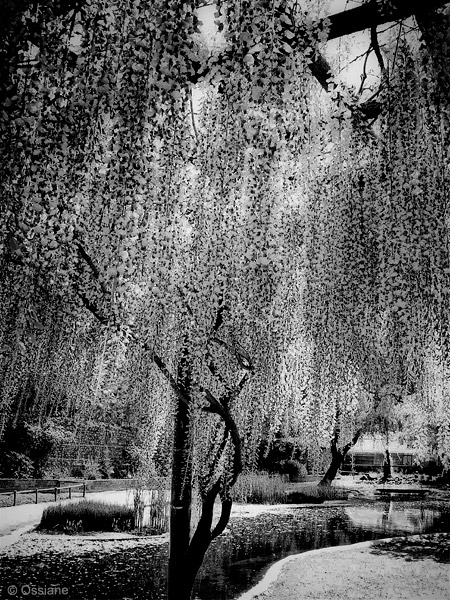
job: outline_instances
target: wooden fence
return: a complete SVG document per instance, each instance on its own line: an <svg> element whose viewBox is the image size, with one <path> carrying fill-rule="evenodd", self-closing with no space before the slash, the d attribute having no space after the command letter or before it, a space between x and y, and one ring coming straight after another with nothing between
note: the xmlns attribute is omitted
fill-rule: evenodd
<svg viewBox="0 0 450 600"><path fill-rule="evenodd" d="M12 506L17 506L17 498L18 494L35 494L35 504L39 503L38 502L38 496L39 492L43 493L48 492L52 493L54 496L54 500L57 501L61 494L61 490L68 490L68 499L72 499L72 491L76 488L82 488L82 496L85 497L86 495L86 482L78 484L73 484L65 486L57 486L49 488L39 488L37 487L30 490L15 490L4 492L0 492L0 496L12 496Z"/></svg>

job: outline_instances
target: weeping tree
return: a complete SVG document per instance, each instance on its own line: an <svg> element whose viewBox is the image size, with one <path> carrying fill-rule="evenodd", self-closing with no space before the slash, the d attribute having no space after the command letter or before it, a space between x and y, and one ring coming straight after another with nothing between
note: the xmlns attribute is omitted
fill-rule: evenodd
<svg viewBox="0 0 450 600"><path fill-rule="evenodd" d="M388 117L383 123L383 143L363 147L340 128L331 168L314 165L325 137L319 108L314 102L319 85L333 91L331 100L339 115L348 110L350 124L363 123L364 110L331 84L328 64L318 51L318 41L365 27L368 15L379 24L399 15L362 6L357 19L309 22L295 2L249 2L244 6L218 3L218 26L224 28L224 49L210 56L201 46L196 2L78 2L18 3L5 26L1 58L8 66L2 94L2 299L2 404L7 412L23 378L37 384L38 398L57 396L59 381L76 409L95 400L107 407L130 394L143 410L157 441L172 432L172 493L169 598L179 600L190 597L194 579L210 542L225 529L231 510L231 491L244 463L251 465L265 419L273 436L293 406L298 407L310 440L332 435L337 420L356 412L375 344L375 363L397 352L408 378L415 381L423 352L441 347L446 327L429 339L444 291L434 292L431 309L422 284L438 277L445 256L418 255L424 279L404 295L404 272L393 264L392 238L397 252L409 254L413 223L418 218L434 243L446 235L441 224L435 230L445 188L445 170L434 168L437 155L430 147L438 134L426 120L420 122L426 135L419 137L399 110L412 76L387 89ZM400 186L398 164L404 164L407 143L413 144L417 163L424 151L431 161L406 176L433 186L432 221L425 220L416 194ZM394 194L414 203L414 220L406 209L398 218ZM307 350L301 357L289 355L294 344ZM214 500L221 500L220 516L214 521ZM404 144L395 144L393 132L402 133ZM416 126L423 106L414 103ZM191 514L198 493L199 515ZM381 387L386 376L371 375ZM439 137L440 161L446 148ZM193 97L193 87L202 95L199 103ZM406 238L398 223L408 223ZM375 178L359 177L367 169Z"/></svg>
<svg viewBox="0 0 450 600"><path fill-rule="evenodd" d="M448 103L440 77L436 77L436 61L425 37L420 41L410 38L400 29L387 55L379 97L381 114L373 136L365 138L343 119L337 128L339 151L320 171L317 185L309 200L308 231L305 238L307 256L305 305L306 335L310 342L313 359L312 371L321 392L330 398L330 436L333 461L322 483L326 484L334 475L344 454L373 421L381 400L386 403L383 414L397 410L407 397L428 414L440 414L435 438L440 440L441 453L448 455L448 410L446 377L438 374L448 371L448 229L447 224L448 184ZM348 381L353 378L356 388L371 395L370 418L363 427L355 423L343 446L338 447L342 418L348 419L347 405L352 392Z"/></svg>
<svg viewBox="0 0 450 600"><path fill-rule="evenodd" d="M2 294L11 298L2 311L2 332L5 351L3 405L11 406L14 387L23 373L36 384L40 398L51 384L61 361L67 377L61 379L68 398L76 397L76 407L97 400L107 408L132 385L140 400L147 392L151 410L155 383L157 400L167 418L173 415L172 499L169 598L187 598L207 547L226 525L231 511L231 490L245 459L250 461L262 414L277 404L267 385L285 343L289 323L284 308L286 279L294 249L285 244L282 223L289 219L290 203L282 185L289 163L302 144L306 106L302 90L288 88L287 98L280 98L292 72L302 81L306 69L303 57L289 58L289 48L274 56L273 51L281 42L265 33L268 15L258 4L247 16L226 8L227 36L245 60L212 67L198 123L190 101L192 68L198 55L197 18L192 6L86 2L61 15L50 5L26 7L21 21L29 46L24 45L9 91L15 94L4 117L4 198ZM255 20L265 43L250 54L244 41ZM201 511L191 536L191 509L194 483L199 488ZM212 525L214 501L220 495L222 510L217 524ZM239 427L249 431L247 448L243 449ZM123 375L129 364L140 365L130 378ZM171 21L183 22L185 27L173 30ZM236 70L223 76L218 67ZM39 28L39 47L33 33ZM293 141L286 143L287 130Z"/></svg>

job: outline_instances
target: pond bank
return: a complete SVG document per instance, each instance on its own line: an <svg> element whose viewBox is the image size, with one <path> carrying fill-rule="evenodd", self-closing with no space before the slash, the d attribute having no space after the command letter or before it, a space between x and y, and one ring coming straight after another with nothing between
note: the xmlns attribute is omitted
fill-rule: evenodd
<svg viewBox="0 0 450 600"><path fill-rule="evenodd" d="M239 600L296 600L300 597L304 600L366 600L370 598L381 598L389 600L442 600L450 597L450 534L430 534L403 538L393 538L388 540L364 542L344 547L334 547L311 551L285 558L271 567L262 581L251 590L240 596Z"/></svg>

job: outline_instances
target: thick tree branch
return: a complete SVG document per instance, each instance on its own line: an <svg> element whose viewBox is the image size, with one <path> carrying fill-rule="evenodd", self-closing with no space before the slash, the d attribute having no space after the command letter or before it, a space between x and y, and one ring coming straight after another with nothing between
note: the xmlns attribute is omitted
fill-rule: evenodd
<svg viewBox="0 0 450 600"><path fill-rule="evenodd" d="M333 437L331 438L330 445L330 449L333 457L340 453L339 452L337 446L339 435L337 428L335 428L335 431Z"/></svg>
<svg viewBox="0 0 450 600"><path fill-rule="evenodd" d="M215 397L207 388L200 387L201 392L202 392L209 403L209 406L204 408L205 411L208 412L219 415L225 422L225 410L221 403Z"/></svg>
<svg viewBox="0 0 450 600"><path fill-rule="evenodd" d="M190 542L185 559L186 565L185 574L192 579L187 582L187 589L191 589L195 576L203 561L204 556L212 540L211 529L213 517L214 503L220 489L220 481L217 481L211 489L205 496L202 501L202 508L200 518L195 530L194 534Z"/></svg>
<svg viewBox="0 0 450 600"><path fill-rule="evenodd" d="M224 312L227 308L222 299L222 301L219 305L217 312L215 321L213 325L213 329L216 333L221 326L223 322L223 316Z"/></svg>
<svg viewBox="0 0 450 600"><path fill-rule="evenodd" d="M394 21L400 20L414 15L423 16L429 14L435 9L448 4L448 0L431 0L425 4L422 0L393 0L388 7L386 2L375 0L358 7L329 16L319 27L327 31L327 39L330 40L368 29L372 29L372 41L377 26ZM190 78L190 82L194 85L228 63L234 63L236 59L233 50L226 50L217 56L210 59L207 65L197 62L192 63L194 73ZM332 75L330 66L326 59L317 51L309 66L312 74L326 91L329 91ZM345 103L358 123L368 119L372 120L378 117L381 109L379 103L372 101L356 106L350 103ZM285 42L294 50L300 48L301 44L307 35L305 31L293 25ZM383 63L377 40L373 46L381 68L383 68ZM368 130L369 135L372 130Z"/></svg>
<svg viewBox="0 0 450 600"><path fill-rule="evenodd" d="M216 525L211 534L211 539L213 539L220 535L225 529L228 523L230 517L232 506L232 502L231 498L227 498L222 500L221 514L219 520Z"/></svg>
<svg viewBox="0 0 450 600"><path fill-rule="evenodd" d="M227 430L229 431L234 447L233 474L230 484L231 488L242 470L242 449L240 435L236 424L227 407L221 401L217 400L211 392L208 389L204 388L202 390L210 405L209 407L205 408L206 411L214 413L221 417Z"/></svg>
<svg viewBox="0 0 450 600"><path fill-rule="evenodd" d="M422 0L394 0L388 4L385 2L378 1L365 3L355 8L331 15L324 23L325 29L327 20L329 24L328 31L328 40L335 39L387 23L407 18L416 14L425 14L430 12L449 3L448 0L429 0L425 2Z"/></svg>
<svg viewBox="0 0 450 600"><path fill-rule="evenodd" d="M371 27L371 44L377 59L381 73L384 73L385 67L384 61L378 41L377 30L376 26Z"/></svg>

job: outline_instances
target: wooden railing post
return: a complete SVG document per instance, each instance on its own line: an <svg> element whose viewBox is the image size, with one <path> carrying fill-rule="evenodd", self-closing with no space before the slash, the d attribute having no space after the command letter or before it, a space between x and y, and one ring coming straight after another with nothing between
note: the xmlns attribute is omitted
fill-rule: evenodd
<svg viewBox="0 0 450 600"><path fill-rule="evenodd" d="M86 496L86 484L84 481L83 486L83 498L87 497Z"/></svg>
<svg viewBox="0 0 450 600"><path fill-rule="evenodd" d="M35 504L39 503L38 502L38 488L36 488L35 493Z"/></svg>
<svg viewBox="0 0 450 600"><path fill-rule="evenodd" d="M17 500L17 492L15 489L13 492L13 506L16 506Z"/></svg>
<svg viewBox="0 0 450 600"><path fill-rule="evenodd" d="M71 493L72 489L69 485L69 490L68 495L69 493L69 499L71 499L72 495Z"/></svg>
<svg viewBox="0 0 450 600"><path fill-rule="evenodd" d="M56 503L57 500L57 495L58 489L56 486L54 489L54 497Z"/></svg>

